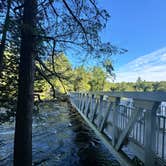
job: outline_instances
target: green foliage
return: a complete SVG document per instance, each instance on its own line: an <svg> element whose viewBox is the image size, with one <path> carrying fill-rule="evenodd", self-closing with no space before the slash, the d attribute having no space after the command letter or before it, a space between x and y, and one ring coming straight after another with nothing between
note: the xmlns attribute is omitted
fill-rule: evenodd
<svg viewBox="0 0 166 166"><path fill-rule="evenodd" d="M56 72L61 74L61 80L57 79L59 78L55 76L54 75L50 77L50 81L52 82L55 87L57 91L63 93L67 91L75 91L79 92L92 91L137 91L141 92L152 91L166 91L166 82L150 82L142 81L140 77L137 79L136 83L128 82L114 83L110 82L110 76L106 68L106 72L102 67L98 66L94 66L94 67L88 69L83 66L75 67L77 68L72 69L72 66L67 58L64 54L61 54L55 58L55 70ZM40 92L41 99L47 99L51 98L52 91L51 88L45 80L42 79L38 81L35 81L35 89ZM52 67L51 63L51 59L48 59L46 63L47 67L51 69ZM109 61L108 64L112 64Z"/></svg>
<svg viewBox="0 0 166 166"><path fill-rule="evenodd" d="M13 55L9 50L4 53L4 68L2 74L2 76L0 78L0 105L6 105L7 109L9 106L10 108L12 104L13 106L13 101L15 104L17 93L17 88L18 82L17 84L18 76L18 61L15 55ZM10 102L11 104L11 105L9 104Z"/></svg>
<svg viewBox="0 0 166 166"><path fill-rule="evenodd" d="M110 90L113 91L136 91L141 92L156 91L166 91L166 81L156 82L152 82L142 81L140 77L139 77L136 82L136 83L129 82L115 83L111 83L111 85Z"/></svg>
<svg viewBox="0 0 166 166"><path fill-rule="evenodd" d="M50 80L54 83L53 84L57 90L63 93L67 91L71 91L69 90L73 89L73 85L71 84L72 78L72 66L68 59L67 58L64 54L61 54L57 56L54 61L55 66L53 70L55 70L58 75L60 75L60 78L55 76Z"/></svg>
<svg viewBox="0 0 166 166"><path fill-rule="evenodd" d="M98 67L93 67L91 74L92 75L90 81L89 80L90 87L90 91L102 91L104 90L104 86L106 81L106 74L103 70L102 68Z"/></svg>
<svg viewBox="0 0 166 166"><path fill-rule="evenodd" d="M90 78L90 73L82 66L79 67L74 69L73 85L74 86L73 89L75 91L88 91L90 90L90 86L88 82L89 82Z"/></svg>
<svg viewBox="0 0 166 166"><path fill-rule="evenodd" d="M137 83L128 82L114 83L110 82L110 78L107 70L99 66L95 66L91 68L85 68L84 66L80 66L73 69L70 62L67 57L63 53L57 55L54 59L54 67L52 64L52 59L50 58L45 60L45 64L49 71L50 70L55 71L55 74L51 74L47 71L44 71L47 76L54 87L57 93L64 93L70 91L138 91L142 92L149 91L166 91L166 81L156 82L148 82L144 81L139 77L136 82ZM5 67L2 73L2 77L0 79L0 89L1 87L0 95L0 99L1 103L6 103L6 101L15 101L17 96L18 64L18 58L8 51L9 52L5 52L5 57L4 59ZM48 82L36 71L35 81L34 88L35 88L34 93L39 95L41 100L50 99L52 98L53 92L52 88ZM36 62L36 66L40 66L40 64ZM107 62L108 65L112 63Z"/></svg>
<svg viewBox="0 0 166 166"><path fill-rule="evenodd" d="M58 54L54 59L54 65L52 65L52 59L50 58L45 61L45 64L47 68L49 71L53 71L51 75L50 72L46 71L44 71L44 72L48 78L51 85L44 79L44 78L40 76L38 72L36 72L36 77L35 84L34 89L35 87L35 92L40 95L41 99L50 99L53 93L52 87L50 86L52 85L57 93L59 92L64 93L73 89L72 80L73 70L72 72L72 67L69 61L65 55L63 54ZM38 63L35 65L40 66Z"/></svg>
<svg viewBox="0 0 166 166"><path fill-rule="evenodd" d="M108 78L108 74L104 69L100 67L96 67L90 68L88 69L82 66L72 69L72 67L69 61L65 55L63 54L59 54L54 60L54 67L50 64L52 64L52 59L48 59L45 63L48 69L51 70L55 70L57 75L53 75L49 76L50 81L53 85L57 91L63 93L67 91L101 91L110 90L110 82L106 79ZM35 82L35 90L41 97L41 99L47 99L51 97L52 91L51 87L43 78L36 74L36 78L38 78ZM59 73L61 77L56 77Z"/></svg>

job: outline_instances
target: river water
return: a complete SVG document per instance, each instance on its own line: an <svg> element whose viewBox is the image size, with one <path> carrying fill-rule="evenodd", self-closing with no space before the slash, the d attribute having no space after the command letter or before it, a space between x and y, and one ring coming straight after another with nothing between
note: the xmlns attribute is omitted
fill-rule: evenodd
<svg viewBox="0 0 166 166"><path fill-rule="evenodd" d="M40 104L39 113L33 116L33 165L48 166L119 166L119 164L95 135L94 133L86 124L82 119L79 114L69 107L67 103L61 102L62 103L50 102ZM12 166L13 158L13 150L14 128L14 121L10 120L12 121L0 124L0 166Z"/></svg>

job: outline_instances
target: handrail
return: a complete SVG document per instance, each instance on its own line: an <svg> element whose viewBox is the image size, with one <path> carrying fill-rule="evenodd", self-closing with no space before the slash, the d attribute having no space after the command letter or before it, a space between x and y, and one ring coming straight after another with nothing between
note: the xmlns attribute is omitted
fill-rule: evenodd
<svg viewBox="0 0 166 166"><path fill-rule="evenodd" d="M76 93L74 94L80 93L78 94L83 93L83 94L85 93L97 95L104 95L112 97L122 97L135 99L140 100L152 101L159 102L166 101L166 92L110 92L106 91L108 92L70 92L72 93Z"/></svg>
<svg viewBox="0 0 166 166"><path fill-rule="evenodd" d="M101 138L110 148L113 154L118 158L121 163L126 162L126 166L130 165L127 160L122 157L122 147L126 146L131 149L138 158L147 166L155 166L156 162L161 165L165 165L166 161L166 123L166 117L165 110L166 106L162 103L166 101L166 92L71 92L69 95L72 104L92 128ZM105 135L109 140L105 139Z"/></svg>

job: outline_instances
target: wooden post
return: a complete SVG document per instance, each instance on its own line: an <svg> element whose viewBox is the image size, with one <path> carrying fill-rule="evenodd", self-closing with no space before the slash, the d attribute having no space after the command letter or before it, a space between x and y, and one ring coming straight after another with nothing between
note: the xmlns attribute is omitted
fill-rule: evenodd
<svg viewBox="0 0 166 166"><path fill-rule="evenodd" d="M94 94L92 94L91 98L91 102L89 111L90 113L90 117L89 117L91 121L93 111L94 109L92 108L96 105L93 103L94 99Z"/></svg>
<svg viewBox="0 0 166 166"><path fill-rule="evenodd" d="M81 94L79 92L78 95L78 100L77 98L78 101L77 108L79 108L81 98Z"/></svg>
<svg viewBox="0 0 166 166"><path fill-rule="evenodd" d="M113 104L111 101L108 105L108 107L106 111L103 119L100 126L99 131L102 132L103 132L105 126L108 118L109 116L109 114L111 110Z"/></svg>
<svg viewBox="0 0 166 166"><path fill-rule="evenodd" d="M99 101L97 101L96 107L93 114L92 119L92 124L94 120L95 119L95 115L98 109L101 110L101 106L103 106L101 104L103 99L103 95L100 95L100 97Z"/></svg>
<svg viewBox="0 0 166 166"><path fill-rule="evenodd" d="M98 114L98 119L99 117L98 122L98 124L97 125L99 130L101 121L103 118L102 118L103 104L103 97L105 96L101 95L100 96L100 101L98 111L99 109Z"/></svg>
<svg viewBox="0 0 166 166"><path fill-rule="evenodd" d="M86 99L86 97L84 93L83 92L82 102L81 103L81 107L80 111L84 112L83 111Z"/></svg>
<svg viewBox="0 0 166 166"><path fill-rule="evenodd" d="M88 119L88 114L90 110L91 99L91 95L89 94L88 96L90 97L87 97L87 101L85 109L85 115Z"/></svg>
<svg viewBox="0 0 166 166"><path fill-rule="evenodd" d="M80 95L81 94L77 93L73 96L75 96L75 101L77 108L79 105L79 99Z"/></svg>
<svg viewBox="0 0 166 166"><path fill-rule="evenodd" d="M120 101L120 97L117 97L115 103L115 109L113 111L113 126L112 141L112 145L115 146L118 138L118 133L116 124L117 124L118 115L117 112L119 108Z"/></svg>
<svg viewBox="0 0 166 166"><path fill-rule="evenodd" d="M99 104L99 99L96 99L96 104L93 112L92 113L91 120L92 124L95 118L95 115L97 111Z"/></svg>
<svg viewBox="0 0 166 166"><path fill-rule="evenodd" d="M82 103L83 99L83 93L80 93L80 97L79 106L79 110L81 110Z"/></svg>
<svg viewBox="0 0 166 166"><path fill-rule="evenodd" d="M147 110L145 114L145 166L155 166L155 160L154 156L156 140L156 111L160 103L161 102L156 102L153 107L152 110Z"/></svg>
<svg viewBox="0 0 166 166"><path fill-rule="evenodd" d="M88 98L89 94L87 92L85 95L84 105L82 111L84 115L85 113L86 108L88 101L89 96Z"/></svg>

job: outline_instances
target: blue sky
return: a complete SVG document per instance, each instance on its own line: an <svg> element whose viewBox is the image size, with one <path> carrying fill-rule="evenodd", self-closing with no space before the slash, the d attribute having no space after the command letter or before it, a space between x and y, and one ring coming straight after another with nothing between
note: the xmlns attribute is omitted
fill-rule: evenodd
<svg viewBox="0 0 166 166"><path fill-rule="evenodd" d="M109 41L113 44L119 47L123 48L128 49L128 52L123 55L119 55L112 57L117 77L117 81L135 81L137 76L141 75L142 79L153 81L166 80L166 60L165 62L166 51L166 0L136 0L138 1L130 0L103 0L98 4L105 8L110 13L111 17L106 29L102 32L102 37L104 41ZM139 71L134 69L136 65L139 67ZM130 73L130 78L125 77ZM146 76L151 73L151 78ZM151 69L149 68L153 68L150 73L147 72ZM158 57L158 62L154 57ZM151 59L154 59L152 64ZM146 62L144 64L144 57ZM163 63L165 63L165 67L164 67ZM140 73L146 73L145 75ZM156 71L154 70L158 67ZM146 68L147 73L145 71Z"/></svg>

